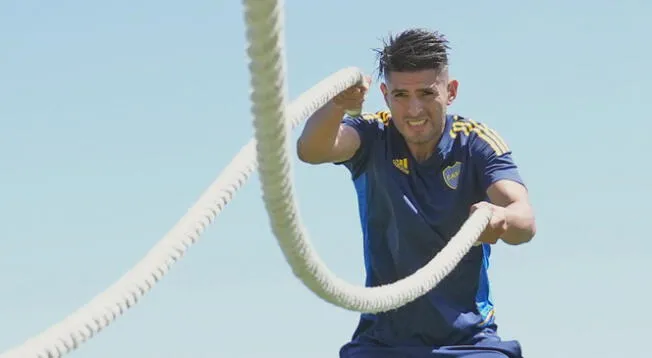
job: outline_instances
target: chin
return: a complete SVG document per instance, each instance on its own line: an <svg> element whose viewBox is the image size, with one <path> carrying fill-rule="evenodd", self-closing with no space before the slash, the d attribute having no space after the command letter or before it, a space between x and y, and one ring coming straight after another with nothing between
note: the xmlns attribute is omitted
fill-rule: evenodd
<svg viewBox="0 0 652 358"><path fill-rule="evenodd" d="M432 135L426 136L421 135L419 136L414 136L404 137L406 141L406 142L417 145L422 145L427 144L433 141L435 139Z"/></svg>

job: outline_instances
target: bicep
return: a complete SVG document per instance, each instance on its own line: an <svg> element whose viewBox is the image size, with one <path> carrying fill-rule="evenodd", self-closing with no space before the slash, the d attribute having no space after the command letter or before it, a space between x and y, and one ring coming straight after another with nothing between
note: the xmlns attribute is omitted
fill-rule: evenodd
<svg viewBox="0 0 652 358"><path fill-rule="evenodd" d="M490 185L487 190L487 195L492 204L504 207L519 202L529 205L528 193L526 188L522 183L507 179L503 179L495 182Z"/></svg>

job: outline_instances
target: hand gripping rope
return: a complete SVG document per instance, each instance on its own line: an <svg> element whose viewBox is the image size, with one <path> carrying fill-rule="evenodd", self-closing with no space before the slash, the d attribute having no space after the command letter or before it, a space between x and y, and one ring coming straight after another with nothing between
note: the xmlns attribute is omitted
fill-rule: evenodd
<svg viewBox="0 0 652 358"><path fill-rule="evenodd" d="M152 288L183 255L213 221L258 166L264 200L273 232L286 259L296 276L316 295L326 301L348 310L375 313L395 309L418 298L430 290L449 274L477 240L489 221L491 213L485 209L478 210L467 220L445 248L423 267L410 276L388 285L373 287L355 286L336 277L324 264L313 248L305 233L295 204L287 139L290 131L343 90L363 80L363 74L355 68L343 69L326 78L297 98L286 110L285 56L283 42L282 2L271 0L244 0L251 77L255 138L249 141L190 209L164 237L152 248L140 262L106 290L63 320L19 346L0 354L0 358L23 358L60 357L70 352L102 330L131 307Z"/></svg>

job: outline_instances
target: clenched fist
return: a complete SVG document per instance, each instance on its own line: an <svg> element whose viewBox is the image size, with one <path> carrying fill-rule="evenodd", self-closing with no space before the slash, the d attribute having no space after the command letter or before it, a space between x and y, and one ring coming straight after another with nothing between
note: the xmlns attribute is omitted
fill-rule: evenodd
<svg viewBox="0 0 652 358"><path fill-rule="evenodd" d="M332 101L334 105L343 110L350 115L356 115L360 113L371 82L371 76L365 76L363 82L355 85L345 90L333 98Z"/></svg>
<svg viewBox="0 0 652 358"><path fill-rule="evenodd" d="M507 230L507 224L506 209L502 207L486 202L480 202L475 204L471 208L471 214L481 207L489 207L492 213L492 216L488 225L478 239L476 245L482 243L495 244Z"/></svg>

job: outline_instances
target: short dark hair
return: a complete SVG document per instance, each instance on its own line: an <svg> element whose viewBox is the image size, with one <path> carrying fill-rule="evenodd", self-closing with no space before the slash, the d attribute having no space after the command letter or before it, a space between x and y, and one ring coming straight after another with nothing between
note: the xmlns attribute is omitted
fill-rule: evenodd
<svg viewBox="0 0 652 358"><path fill-rule="evenodd" d="M377 53L378 61L378 76L386 78L390 72L413 72L432 69L438 71L444 68L448 63L448 55L447 50L450 49L448 42L444 35L436 31L432 31L425 29L418 28L416 29L408 29L396 35L390 35L384 42L383 48L373 50Z"/></svg>

